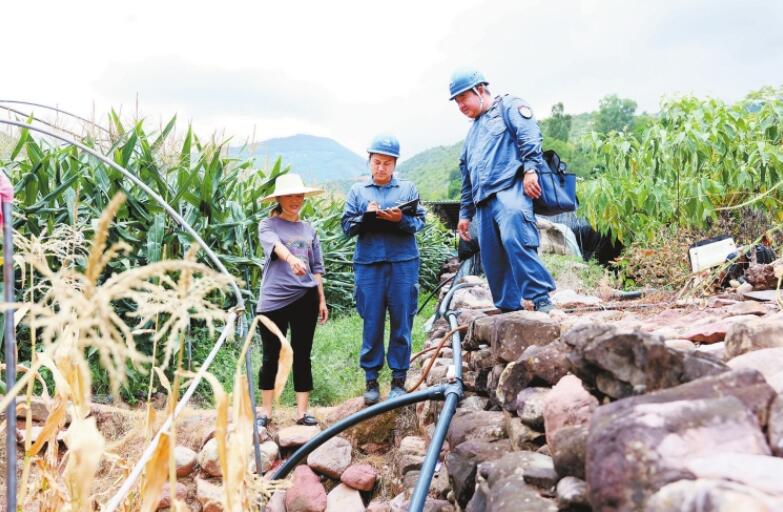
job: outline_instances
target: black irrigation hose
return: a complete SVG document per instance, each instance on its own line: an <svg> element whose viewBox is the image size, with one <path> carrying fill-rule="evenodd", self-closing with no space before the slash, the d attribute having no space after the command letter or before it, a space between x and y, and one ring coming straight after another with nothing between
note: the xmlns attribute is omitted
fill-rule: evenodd
<svg viewBox="0 0 783 512"><path fill-rule="evenodd" d="M303 445L281 466L276 470L271 479L276 480L285 478L290 471L305 457L322 444L343 431L365 420L397 408L428 400L442 400L450 392L448 385L440 385L417 392L405 394L396 398L384 401L361 410L339 421L320 433Z"/></svg>
<svg viewBox="0 0 783 512"><path fill-rule="evenodd" d="M450 386L446 393L446 401L441 412L424 461L421 468L419 477L410 502L409 510L418 511L423 510L436 465L449 427L459 403L464 395L462 379L461 338L459 332L454 332L452 345L456 377L455 383ZM452 312L448 312L448 319L453 329L457 327L456 315Z"/></svg>
<svg viewBox="0 0 783 512"><path fill-rule="evenodd" d="M456 273L449 278L450 279L445 280L438 284L434 290L430 293L422 304L419 308L416 313L417 317L421 313L431 299L439 292L442 287L451 282L452 282L457 274Z"/></svg>

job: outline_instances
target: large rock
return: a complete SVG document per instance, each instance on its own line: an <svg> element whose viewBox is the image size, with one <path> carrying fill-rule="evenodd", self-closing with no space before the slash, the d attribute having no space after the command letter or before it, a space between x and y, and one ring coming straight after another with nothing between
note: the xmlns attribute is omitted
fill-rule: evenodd
<svg viewBox="0 0 783 512"><path fill-rule="evenodd" d="M770 318L770 319L763 318L752 322L737 323L732 326L727 333L725 346L726 350L726 358L731 359L741 354L759 349L783 347L783 320Z"/></svg>
<svg viewBox="0 0 783 512"><path fill-rule="evenodd" d="M473 395L465 398L460 402L458 407L465 410L478 411L483 411L487 409L488 399L477 395Z"/></svg>
<svg viewBox="0 0 783 512"><path fill-rule="evenodd" d="M555 469L560 477L570 476L582 479L585 479L585 467L588 433L588 427L585 425L571 426L560 428L553 436L554 451L550 449L554 464Z"/></svg>
<svg viewBox="0 0 783 512"><path fill-rule="evenodd" d="M345 431L344 435L352 439L355 445L361 446L373 444L382 444L389 443L392 439L398 411L391 411L391 412L379 415L361 422ZM331 425L336 422L360 411L366 407L362 397L357 397L346 401L329 411L326 417L326 423Z"/></svg>
<svg viewBox="0 0 783 512"><path fill-rule="evenodd" d="M463 411L458 409L453 418L447 433L447 439L450 446L456 446L467 440L478 439L490 440L491 441L505 438L506 434L504 426L504 416L503 412L484 411Z"/></svg>
<svg viewBox="0 0 783 512"><path fill-rule="evenodd" d="M422 509L423 512L454 512L454 507L449 501L437 499L427 496ZM389 504L390 506L390 512L408 512L410 508L410 503L405 493L398 494Z"/></svg>
<svg viewBox="0 0 783 512"><path fill-rule="evenodd" d="M370 491L374 488L377 478L377 473L371 465L362 463L364 464L355 464L348 467L341 475L340 480L343 483L354 489L362 491Z"/></svg>
<svg viewBox="0 0 783 512"><path fill-rule="evenodd" d="M685 468L697 479L705 478L730 480L747 485L766 493L778 496L783 502L783 482L780 477L783 473L783 459L777 457L744 453L728 453L724 452L688 459L685 463Z"/></svg>
<svg viewBox="0 0 783 512"><path fill-rule="evenodd" d="M662 337L645 332L637 328L625 328L609 325L583 322L576 325L563 335L564 342L570 349L568 356L573 371L587 386L613 398L620 398L670 387L708 375L724 372L728 369L724 364L695 352L685 353L667 347Z"/></svg>
<svg viewBox="0 0 783 512"><path fill-rule="evenodd" d="M286 491L285 503L287 512L325 512L327 504L327 496L325 490L318 477L307 465L300 465L295 468L293 473L292 486Z"/></svg>
<svg viewBox="0 0 783 512"><path fill-rule="evenodd" d="M566 342L580 349L580 355L584 362L580 365L574 365L576 373L588 382L592 380L600 391L614 398L621 398L635 392L642 392L674 386L678 383L677 377L681 371L681 359L674 356L673 352L666 348L662 338L647 333L640 330L622 330L618 328L611 328L604 331L599 331L598 335L586 338L581 346L574 344L573 329L565 337ZM618 391L607 386L613 379L625 385ZM590 365L594 366L598 371L586 372ZM606 378L606 382L602 382L602 378Z"/></svg>
<svg viewBox="0 0 783 512"><path fill-rule="evenodd" d="M327 496L327 512L365 512L365 507L361 497L359 491L351 488L346 485L341 483L331 490Z"/></svg>
<svg viewBox="0 0 783 512"><path fill-rule="evenodd" d="M493 442L485 440L471 440L458 445L445 456L445 464L456 501L464 508L473 494L477 467L480 462L500 458L511 450L510 441L504 440Z"/></svg>
<svg viewBox="0 0 783 512"><path fill-rule="evenodd" d="M546 345L559 337L560 331L560 326L545 313L526 311L515 311L476 319L471 325L465 339L464 348L468 350L477 350L482 345L489 346L494 354L496 361L506 363L518 360L525 348L532 345Z"/></svg>
<svg viewBox="0 0 783 512"><path fill-rule="evenodd" d="M260 444L261 458L261 472L265 473L271 469L275 464L280 454L279 446L274 441L266 441ZM255 462L253 459L252 463L254 466Z"/></svg>
<svg viewBox="0 0 783 512"><path fill-rule="evenodd" d="M518 393L530 383L530 375L526 368L521 363L513 362L506 366L500 375L495 392L496 398L498 402L505 410L510 411L516 410L516 400Z"/></svg>
<svg viewBox="0 0 783 512"><path fill-rule="evenodd" d="M562 378L560 382L546 395L544 406L544 419L547 443L551 452L556 453L556 434L561 428L587 425L593 412L598 406L598 401L584 389L580 380L571 374Z"/></svg>
<svg viewBox="0 0 783 512"><path fill-rule="evenodd" d="M496 364L493 352L490 348L486 347L487 348L482 348L472 353L470 365L471 369L478 370L490 368Z"/></svg>
<svg viewBox="0 0 783 512"><path fill-rule="evenodd" d="M377 499L370 502L367 507L367 512L391 512L391 506L389 502L384 500Z"/></svg>
<svg viewBox="0 0 783 512"><path fill-rule="evenodd" d="M295 425L278 430L278 443L281 448L295 448L304 444L320 433L321 429L317 426Z"/></svg>
<svg viewBox="0 0 783 512"><path fill-rule="evenodd" d="M728 332L734 324L750 321L754 321L756 319L754 315L738 315L719 319L686 327L680 334L680 336L693 342L697 342L703 344L709 344L724 341Z"/></svg>
<svg viewBox="0 0 783 512"><path fill-rule="evenodd" d="M531 387L523 389L517 396L516 401L516 411L518 416L523 423L532 428L540 431L544 431L544 414L545 398L550 389L541 387Z"/></svg>
<svg viewBox="0 0 783 512"><path fill-rule="evenodd" d="M517 360L522 354L526 348L532 345L545 345L557 339L560 334L559 324L552 320L548 314L538 312L522 311L518 311L495 316L494 336L490 344L497 360L504 362L511 362Z"/></svg>
<svg viewBox="0 0 783 512"><path fill-rule="evenodd" d="M286 491L281 489L274 492L274 493L267 503L265 508L264 508L263 512L286 512L285 505L285 499Z"/></svg>
<svg viewBox="0 0 783 512"><path fill-rule="evenodd" d="M195 480L196 486L196 497L202 507L202 512L219 512L223 510L222 504L224 495L222 487L211 482L197 477Z"/></svg>
<svg viewBox="0 0 783 512"><path fill-rule="evenodd" d="M198 456L198 464L207 475L215 477L223 476L219 461L217 440L212 437L204 446Z"/></svg>
<svg viewBox="0 0 783 512"><path fill-rule="evenodd" d="M553 486L556 479L550 458L535 452L512 452L496 460L482 463L477 468L477 480L479 484L478 497L470 508L474 510L480 510L475 502L486 501L486 511L556 511L557 507L554 502L541 496L533 486Z"/></svg>
<svg viewBox="0 0 783 512"><path fill-rule="evenodd" d="M740 452L767 455L769 450L761 430L756 407L769 402L773 393L757 372L745 370L707 378L652 394L622 400L597 408L590 422L586 460L586 473L591 503L595 509L608 511L642 509L647 499L665 484L691 476L684 463L696 457L723 452Z"/></svg>
<svg viewBox="0 0 783 512"><path fill-rule="evenodd" d="M420 469L425 457L427 449L426 441L422 438L417 436L407 436L401 440L396 459L397 467L402 475L412 470L416 470Z"/></svg>
<svg viewBox="0 0 783 512"><path fill-rule="evenodd" d="M778 279L775 273L775 267L771 264L753 264L745 271L745 279L757 290L775 289L777 287Z"/></svg>
<svg viewBox="0 0 783 512"><path fill-rule="evenodd" d="M568 347L562 342L558 340L546 345L534 345L527 348L518 361L529 370L530 380L534 385L554 386L564 376L570 371L570 363L567 356L568 352Z"/></svg>
<svg viewBox="0 0 783 512"><path fill-rule="evenodd" d="M783 509L783 503L779 497L771 496L752 487L725 480L704 479L694 480L687 479L668 484L663 487L650 497L644 510L649 512L770 512Z"/></svg>
<svg viewBox="0 0 783 512"><path fill-rule="evenodd" d="M505 413L505 427L507 436L511 442L512 449L516 451L527 450L533 451L539 448L541 444L545 441L545 437L543 433L532 428L526 425L517 417L513 416L509 413Z"/></svg>
<svg viewBox="0 0 783 512"><path fill-rule="evenodd" d="M562 510L591 510L589 503L587 486L586 482L578 478L571 476L566 476L559 481L556 487L556 493L558 508Z"/></svg>
<svg viewBox="0 0 783 512"><path fill-rule="evenodd" d="M171 507L172 503L169 482L165 482L163 486L159 503L157 508L158 510ZM187 487L182 483L176 481L175 490L175 497L177 501L185 502L188 492Z"/></svg>
<svg viewBox="0 0 783 512"><path fill-rule="evenodd" d="M769 410L768 425L767 432L769 444L773 454L779 457L783 457L783 395L778 394L771 403Z"/></svg>
<svg viewBox="0 0 783 512"><path fill-rule="evenodd" d="M491 293L488 288L480 286L474 286L472 287L459 289L453 294L451 305L451 309L455 310L470 309L484 309L493 307L493 302Z"/></svg>
<svg viewBox="0 0 783 512"><path fill-rule="evenodd" d="M767 382L778 392L783 391L774 385L781 385L781 375L783 375L783 347L771 348L757 350L745 353L735 357L726 363L732 369L750 368L760 371Z"/></svg>
<svg viewBox="0 0 783 512"><path fill-rule="evenodd" d="M351 462L352 447L348 441L340 437L333 437L324 443L308 455L307 460L307 464L314 470L331 478L339 480L343 472L347 469Z"/></svg>
<svg viewBox="0 0 783 512"><path fill-rule="evenodd" d="M512 411L517 409L516 399L519 392L528 387L544 385L549 386L555 385L560 379L568 373L570 366L566 355L567 351L565 345L558 341L542 346L534 345L526 348L518 360L507 365L500 376L496 391L497 400L504 409Z"/></svg>
<svg viewBox="0 0 783 512"><path fill-rule="evenodd" d="M198 456L195 451L183 446L177 446L174 451L174 455L176 470L176 477L182 477L187 476L193 472L196 466Z"/></svg>

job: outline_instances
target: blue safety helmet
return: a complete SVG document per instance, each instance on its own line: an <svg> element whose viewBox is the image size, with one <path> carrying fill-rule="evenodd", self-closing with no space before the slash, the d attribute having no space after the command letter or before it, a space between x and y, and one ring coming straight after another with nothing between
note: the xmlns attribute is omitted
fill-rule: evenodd
<svg viewBox="0 0 783 512"><path fill-rule="evenodd" d="M453 73L449 84L450 100L453 100L456 96L481 84L487 84L489 83L481 72L472 68L460 68Z"/></svg>
<svg viewBox="0 0 783 512"><path fill-rule="evenodd" d="M397 138L388 134L382 134L374 137L370 145L367 149L368 154L381 154L399 158L400 154L400 144Z"/></svg>

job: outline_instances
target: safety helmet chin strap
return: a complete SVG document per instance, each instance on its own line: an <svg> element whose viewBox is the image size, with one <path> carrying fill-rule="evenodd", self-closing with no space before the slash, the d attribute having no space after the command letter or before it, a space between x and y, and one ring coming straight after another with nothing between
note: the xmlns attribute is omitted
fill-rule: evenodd
<svg viewBox="0 0 783 512"><path fill-rule="evenodd" d="M472 89L475 94L479 97L480 103L480 110L483 114L484 108L484 104L483 95L479 93L479 92L476 85Z"/></svg>

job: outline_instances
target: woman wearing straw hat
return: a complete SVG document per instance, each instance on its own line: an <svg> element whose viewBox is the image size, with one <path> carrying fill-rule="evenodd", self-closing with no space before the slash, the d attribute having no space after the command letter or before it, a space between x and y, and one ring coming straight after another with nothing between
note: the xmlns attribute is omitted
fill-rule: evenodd
<svg viewBox="0 0 783 512"><path fill-rule="evenodd" d="M295 174L286 174L277 177L274 192L263 199L278 202L271 216L259 224L259 236L265 255L264 267L260 295L256 311L270 318L285 336L290 324L293 353L293 376L297 410L297 425L315 425L318 421L308 413L309 392L313 389L310 355L316 322L326 323L328 315L322 280L324 268L319 240L313 227L300 219L299 213L303 205L305 197L321 193L321 189L305 187L300 176ZM262 324L263 361L259 376L259 385L261 390L263 415L258 418L259 425L266 427L271 420L275 378L277 373L280 343L276 336Z"/></svg>

